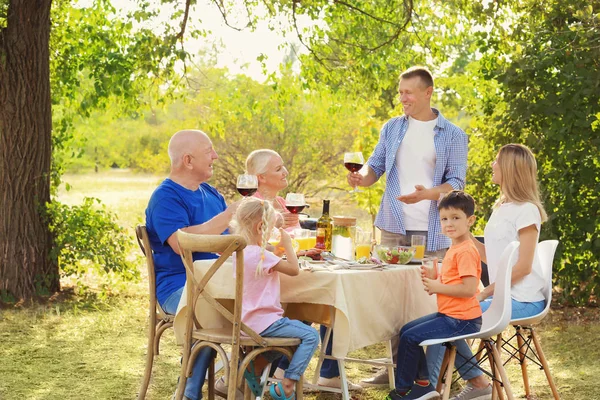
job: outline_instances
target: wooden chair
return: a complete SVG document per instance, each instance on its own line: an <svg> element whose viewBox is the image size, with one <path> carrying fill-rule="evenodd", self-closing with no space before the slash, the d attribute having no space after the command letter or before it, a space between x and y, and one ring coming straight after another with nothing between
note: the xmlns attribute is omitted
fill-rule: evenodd
<svg viewBox="0 0 600 400"><path fill-rule="evenodd" d="M183 261L186 269L186 292L188 308L186 319L185 338L183 348L183 358L176 400L182 400L187 378L191 375L195 358L203 347L212 347L224 362L225 375L228 386L228 399L235 399L237 387L241 387L244 378L243 372L254 358L260 354L269 351L278 351L291 359L295 348L301 343L299 338L278 338L262 337L241 321L244 267L243 250L247 244L240 235L200 235L185 233L179 229L177 236ZM205 287L215 273L234 252L236 257L235 286L235 295L233 313L212 297ZM196 317L196 307L200 296L232 325L226 327L208 329L203 328ZM219 257L199 281L194 277L193 252L205 252L220 253ZM214 371L211 367L209 371L209 399L214 399ZM298 380L296 398L302 400L303 379ZM231 345L231 356L228 363L226 353L221 345ZM245 398L250 399L251 391L246 387ZM241 353L244 348L245 354Z"/></svg>
<svg viewBox="0 0 600 400"><path fill-rule="evenodd" d="M559 242L556 240L541 241L538 245L538 252L542 267L543 276L545 281L544 294L546 305L542 312L532 317L511 320L510 324L515 328L515 332L512 337L507 340L503 340L500 333L498 336L497 343L502 344L502 348L509 354L509 358L505 362L505 364L512 359L517 357L521 366L524 388L526 393L526 397L530 399L531 393L527 370L527 361L528 359L539 367L544 370L549 385L554 399L559 400L560 397L550 371L548 363L545 357L537 334L533 325L539 323L547 314L550 308L552 297L552 270L554 255ZM518 347L515 347L509 342L516 337Z"/></svg>
<svg viewBox="0 0 600 400"><path fill-rule="evenodd" d="M136 235L138 243L142 252L145 256L148 271L149 291L149 324L147 353L145 370L139 394L137 399L145 399L149 383L151 376L154 357L159 354L159 349L160 339L165 330L173 326L174 316L164 312L156 298L156 281L154 263L148 236L145 225L138 225L136 228Z"/></svg>
<svg viewBox="0 0 600 400"><path fill-rule="evenodd" d="M492 398L498 396L501 400L503 387L509 400L514 400L513 393L496 344L493 339L507 327L510 321L511 311L510 283L512 268L517 259L519 242L515 241L510 243L504 251L500 260L494 295L490 308L482 315L482 326L480 332L453 337L427 340L420 343L421 347L436 344L443 344L447 347L441 369L436 390L440 392L445 381L446 386L442 396L442 400L448 400L452 379L453 368L457 350L453 342L462 339L481 339L480 350L466 362L470 362L476 359L478 363L482 362L488 359L491 367L491 374L477 365L481 369L493 379L495 391ZM479 358L480 352L485 352L485 357Z"/></svg>

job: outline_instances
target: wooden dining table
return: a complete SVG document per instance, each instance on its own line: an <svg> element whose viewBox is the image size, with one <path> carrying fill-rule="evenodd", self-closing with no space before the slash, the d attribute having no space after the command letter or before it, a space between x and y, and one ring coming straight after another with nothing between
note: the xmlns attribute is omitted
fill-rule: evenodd
<svg viewBox="0 0 600 400"><path fill-rule="evenodd" d="M343 386L341 392L344 399L349 398L344 370L344 364L349 352L371 345L387 341L399 333L400 329L405 323L437 310L435 295L430 297L424 290L421 282L419 265L396 265L375 269L331 269L315 263L313 271L301 270L299 275L293 277L280 274L281 298L287 316L291 318L323 324L332 328L333 336L332 357L339 361ZM211 279L206 288L212 296L226 304L233 301L235 291L233 267L232 262L226 261ZM197 318L202 326L208 328L218 328L229 324L220 314L201 298L196 308ZM186 290L184 290L173 325L178 342L182 343L185 329L185 317L187 310ZM200 279L212 265L212 260L201 260L194 263L196 279Z"/></svg>

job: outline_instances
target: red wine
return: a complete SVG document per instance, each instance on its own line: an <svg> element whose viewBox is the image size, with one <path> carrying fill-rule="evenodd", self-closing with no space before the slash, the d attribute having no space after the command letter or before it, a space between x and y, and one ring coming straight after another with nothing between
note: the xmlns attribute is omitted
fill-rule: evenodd
<svg viewBox="0 0 600 400"><path fill-rule="evenodd" d="M237 190L241 195L246 197L251 196L257 191L257 188L237 188Z"/></svg>
<svg viewBox="0 0 600 400"><path fill-rule="evenodd" d="M286 205L286 207L291 213L296 214L302 211L305 207L305 205Z"/></svg>
<svg viewBox="0 0 600 400"><path fill-rule="evenodd" d="M363 166L363 164L357 163L353 163L349 162L351 163L344 163L345 166L349 171L354 172L358 172Z"/></svg>

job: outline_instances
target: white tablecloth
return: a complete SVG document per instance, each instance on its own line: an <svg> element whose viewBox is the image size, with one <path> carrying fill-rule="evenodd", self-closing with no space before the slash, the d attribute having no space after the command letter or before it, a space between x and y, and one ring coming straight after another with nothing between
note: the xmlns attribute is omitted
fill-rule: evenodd
<svg viewBox="0 0 600 400"><path fill-rule="evenodd" d="M298 276L292 277L281 274L281 299L283 303L302 303L307 307L302 314L306 315L311 313L310 305L321 305L334 307L335 312L332 356L343 359L350 351L388 340L399 332L400 328L407 322L437 310L435 296L429 296L423 289L418 265L410 265L381 270L343 270L310 272L302 270ZM233 299L235 288L231 262L226 262L209 282L207 289L216 299ZM196 309L199 321L203 327L220 327L227 323L223 318L202 299ZM181 343L185 328L185 314L188 308L185 289L178 308L174 326L177 339ZM193 263L198 281L214 261L203 260ZM314 313L322 313L322 308ZM315 322L320 322L319 318L315 318Z"/></svg>

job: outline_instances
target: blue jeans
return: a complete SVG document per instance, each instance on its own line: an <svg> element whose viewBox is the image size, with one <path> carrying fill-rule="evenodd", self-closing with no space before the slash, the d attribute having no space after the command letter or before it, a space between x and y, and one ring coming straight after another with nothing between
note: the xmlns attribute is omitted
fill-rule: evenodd
<svg viewBox="0 0 600 400"><path fill-rule="evenodd" d="M288 367L285 372L285 378L298 381L306 369L319 343L319 336L315 329L297 320L291 320L287 317L283 317L272 324L259 334L262 336L267 337L298 338L302 341L294 353ZM271 358L269 353L264 353L264 356L271 361L276 357Z"/></svg>
<svg viewBox="0 0 600 400"><path fill-rule="evenodd" d="M337 360L328 359L324 359L322 365L320 369L319 376L325 378L334 378L340 376L339 366ZM289 361L286 357L282 357L278 363L278 367L285 371L289 365ZM327 346L325 352L326 355L332 355L333 332L332 332ZM320 334L322 343L324 340L327 328L326 326L320 325ZM309 322L304 322L308 325L312 324Z"/></svg>
<svg viewBox="0 0 600 400"><path fill-rule="evenodd" d="M198 400L202 398L202 387L204 383L206 372L212 360L216 357L216 353L213 349L206 347L200 351L195 360L192 376L187 379L184 395L191 400ZM161 306L166 313L175 315L183 291L183 287L172 293Z"/></svg>
<svg viewBox="0 0 600 400"><path fill-rule="evenodd" d="M472 357L472 351L464 339L454 342L457 349L456 359L454 364L462 378L467 381L475 378L483 374L479 368L475 367L476 362L473 360L467 364L467 360ZM426 356L428 369L430 373L430 381L433 386L437 385L442 362L444 357L445 347L441 345L428 346ZM530 317L538 314L542 312L545 306L545 301L541 301L529 303L525 302L520 302L512 299L512 307L511 318L516 319ZM492 296L479 303L484 313L491 304Z"/></svg>
<svg viewBox="0 0 600 400"><path fill-rule="evenodd" d="M481 328L481 317L469 320L461 320L447 316L441 313L433 313L412 321L404 325L399 334L399 339L396 374L396 389L403 391L409 390L416 379L429 379L429 373L424 350L419 344L424 340L450 337L478 332Z"/></svg>

